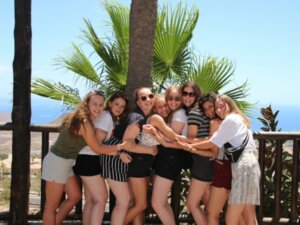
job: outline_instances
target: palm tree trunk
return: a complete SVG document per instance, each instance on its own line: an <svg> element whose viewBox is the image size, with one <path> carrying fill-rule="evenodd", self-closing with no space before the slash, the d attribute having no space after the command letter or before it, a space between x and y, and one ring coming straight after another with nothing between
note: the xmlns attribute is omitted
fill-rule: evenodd
<svg viewBox="0 0 300 225"><path fill-rule="evenodd" d="M132 0L131 6L130 17L130 26L129 49L129 59L127 83L125 89L125 93L131 100L135 89L143 86L152 87L151 69L152 69L153 54L154 38L156 25L157 15L157 0ZM132 107L132 101L131 104Z"/></svg>
<svg viewBox="0 0 300 225"><path fill-rule="evenodd" d="M29 128L31 117L31 94L30 90L31 82L31 55L32 47L31 43L32 39L31 22L31 0L15 0L15 28L14 32L15 44L15 52L13 64L14 81L13 88L13 101L12 120L13 124L12 163L12 173L10 207L10 215L9 224L14 225L27 224L27 219L29 200L30 176L30 132Z"/></svg>

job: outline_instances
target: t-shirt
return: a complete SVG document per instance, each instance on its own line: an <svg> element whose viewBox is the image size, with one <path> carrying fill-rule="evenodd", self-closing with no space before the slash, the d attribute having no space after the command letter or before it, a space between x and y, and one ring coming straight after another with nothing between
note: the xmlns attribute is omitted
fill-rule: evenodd
<svg viewBox="0 0 300 225"><path fill-rule="evenodd" d="M70 133L68 128L65 128L61 130L57 139L53 146L51 146L50 151L56 155L66 159L76 159L77 156L79 152L86 144L82 136L78 136L76 135L72 136Z"/></svg>
<svg viewBox="0 0 300 225"><path fill-rule="evenodd" d="M106 132L107 134L106 139L104 141L108 140L111 136L114 128L114 125L112 117L110 112L106 110L107 111L103 111L101 115L95 120L94 124L96 129L98 128Z"/></svg>
<svg viewBox="0 0 300 225"><path fill-rule="evenodd" d="M188 115L188 125L194 125L198 126L197 136L195 137L199 138L202 138L207 137L211 134L209 133L210 125L210 121L208 117L206 117L202 109L194 109L190 111Z"/></svg>
<svg viewBox="0 0 300 225"><path fill-rule="evenodd" d="M231 113L231 114L227 115L223 121L222 122L219 128L213 135L210 140L220 148L221 147L226 143L228 142L234 147L239 147L243 142L245 138L248 131L248 129L241 116L240 115Z"/></svg>
<svg viewBox="0 0 300 225"><path fill-rule="evenodd" d="M184 109L180 109L180 110L175 111L172 118L172 122L175 121L179 122L184 123L184 125L183 129L181 133L182 135L187 136L188 128L188 118L186 114Z"/></svg>
<svg viewBox="0 0 300 225"><path fill-rule="evenodd" d="M109 139L110 135L111 136L113 128L113 121L111 115L108 111L103 111L93 122L95 128L98 128L103 130L108 133L105 140ZM92 155L99 155L93 151L89 146L85 146L79 153L79 154Z"/></svg>

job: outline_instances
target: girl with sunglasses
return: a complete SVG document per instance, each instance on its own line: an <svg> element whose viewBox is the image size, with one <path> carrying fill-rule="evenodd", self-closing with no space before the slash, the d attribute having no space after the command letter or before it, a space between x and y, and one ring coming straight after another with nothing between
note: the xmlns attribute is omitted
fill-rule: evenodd
<svg viewBox="0 0 300 225"><path fill-rule="evenodd" d="M183 167L183 156L184 152L179 149L171 149L160 146L159 148L159 152L155 160L155 173L153 181L152 200L152 206L155 211L163 224L175 225L175 220L174 215L171 207L168 202L168 196L172 186L174 182L179 176ZM187 117L183 108L182 110L182 94L181 90L179 86L172 86L167 89L165 94L166 98L166 103L170 110L170 114L166 119L169 125L173 130L173 131L179 135L187 135Z"/></svg>
<svg viewBox="0 0 300 225"><path fill-rule="evenodd" d="M132 198L133 202L126 215L125 224L128 224L132 222L135 224L144 224L143 217L143 213L147 206L147 192L148 188L150 171L150 167L157 152L156 146L151 146L149 147L138 144L132 149L130 150L131 152L132 161L129 163L128 174L128 180L131 188ZM136 109L129 115L128 120L128 125L123 136L123 140L129 140L136 139L136 143L140 142L137 139L142 129L143 125L147 123L147 119L151 114L154 103L154 95L149 87L142 87L137 89L135 94L136 100Z"/></svg>

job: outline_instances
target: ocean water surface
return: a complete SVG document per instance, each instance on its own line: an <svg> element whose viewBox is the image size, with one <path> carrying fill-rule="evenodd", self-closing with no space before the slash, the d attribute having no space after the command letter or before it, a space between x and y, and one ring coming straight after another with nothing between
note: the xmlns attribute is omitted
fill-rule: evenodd
<svg viewBox="0 0 300 225"><path fill-rule="evenodd" d="M40 97L34 96L32 99L32 113L31 124L45 124L49 123L57 118L66 112L66 111L61 102ZM282 129L282 131L300 131L300 106L283 106L277 105L279 106L271 106L274 112L278 110L280 111L277 117L278 123L277 127ZM258 105L257 109L253 110L251 119L251 128L253 131L257 131L261 130L262 124L256 117L261 117L260 111L260 107ZM11 113L12 107L12 102L1 101L0 106L0 112Z"/></svg>

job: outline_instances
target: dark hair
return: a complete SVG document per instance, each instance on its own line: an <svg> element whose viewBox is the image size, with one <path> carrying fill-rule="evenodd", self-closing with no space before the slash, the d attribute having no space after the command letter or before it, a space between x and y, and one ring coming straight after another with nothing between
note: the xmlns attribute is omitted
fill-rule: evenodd
<svg viewBox="0 0 300 225"><path fill-rule="evenodd" d="M203 108L203 104L208 101L214 104L215 104L215 102L217 95L215 93L211 92L208 93L203 96L199 98L199 105L202 109Z"/></svg>
<svg viewBox="0 0 300 225"><path fill-rule="evenodd" d="M199 86L193 81L188 81L184 83L181 88L181 92L183 93L184 89L187 87L191 87L195 93L195 99L193 103L190 107L186 107L183 103L183 106L184 107L182 107L185 111L187 115L189 111L193 108L199 107L198 106L197 104L199 99L201 95L201 90Z"/></svg>
<svg viewBox="0 0 300 225"><path fill-rule="evenodd" d="M152 93L152 89L149 87L139 87L141 88L137 88L134 92L134 99L135 105L138 100L139 95L138 97L138 95L141 90L143 89L147 89L151 91Z"/></svg>
<svg viewBox="0 0 300 225"><path fill-rule="evenodd" d="M114 121L118 121L119 120L123 117L127 115L128 115L129 111L130 111L129 108L128 100L125 96L123 92L119 91L118 91L114 93L113 93L107 101L106 103L105 110L109 111L111 114ZM119 99L117 98L122 98L125 102L126 103L125 108L123 112L118 118L113 115L111 111L111 109L109 105L109 102L113 102L115 99Z"/></svg>

